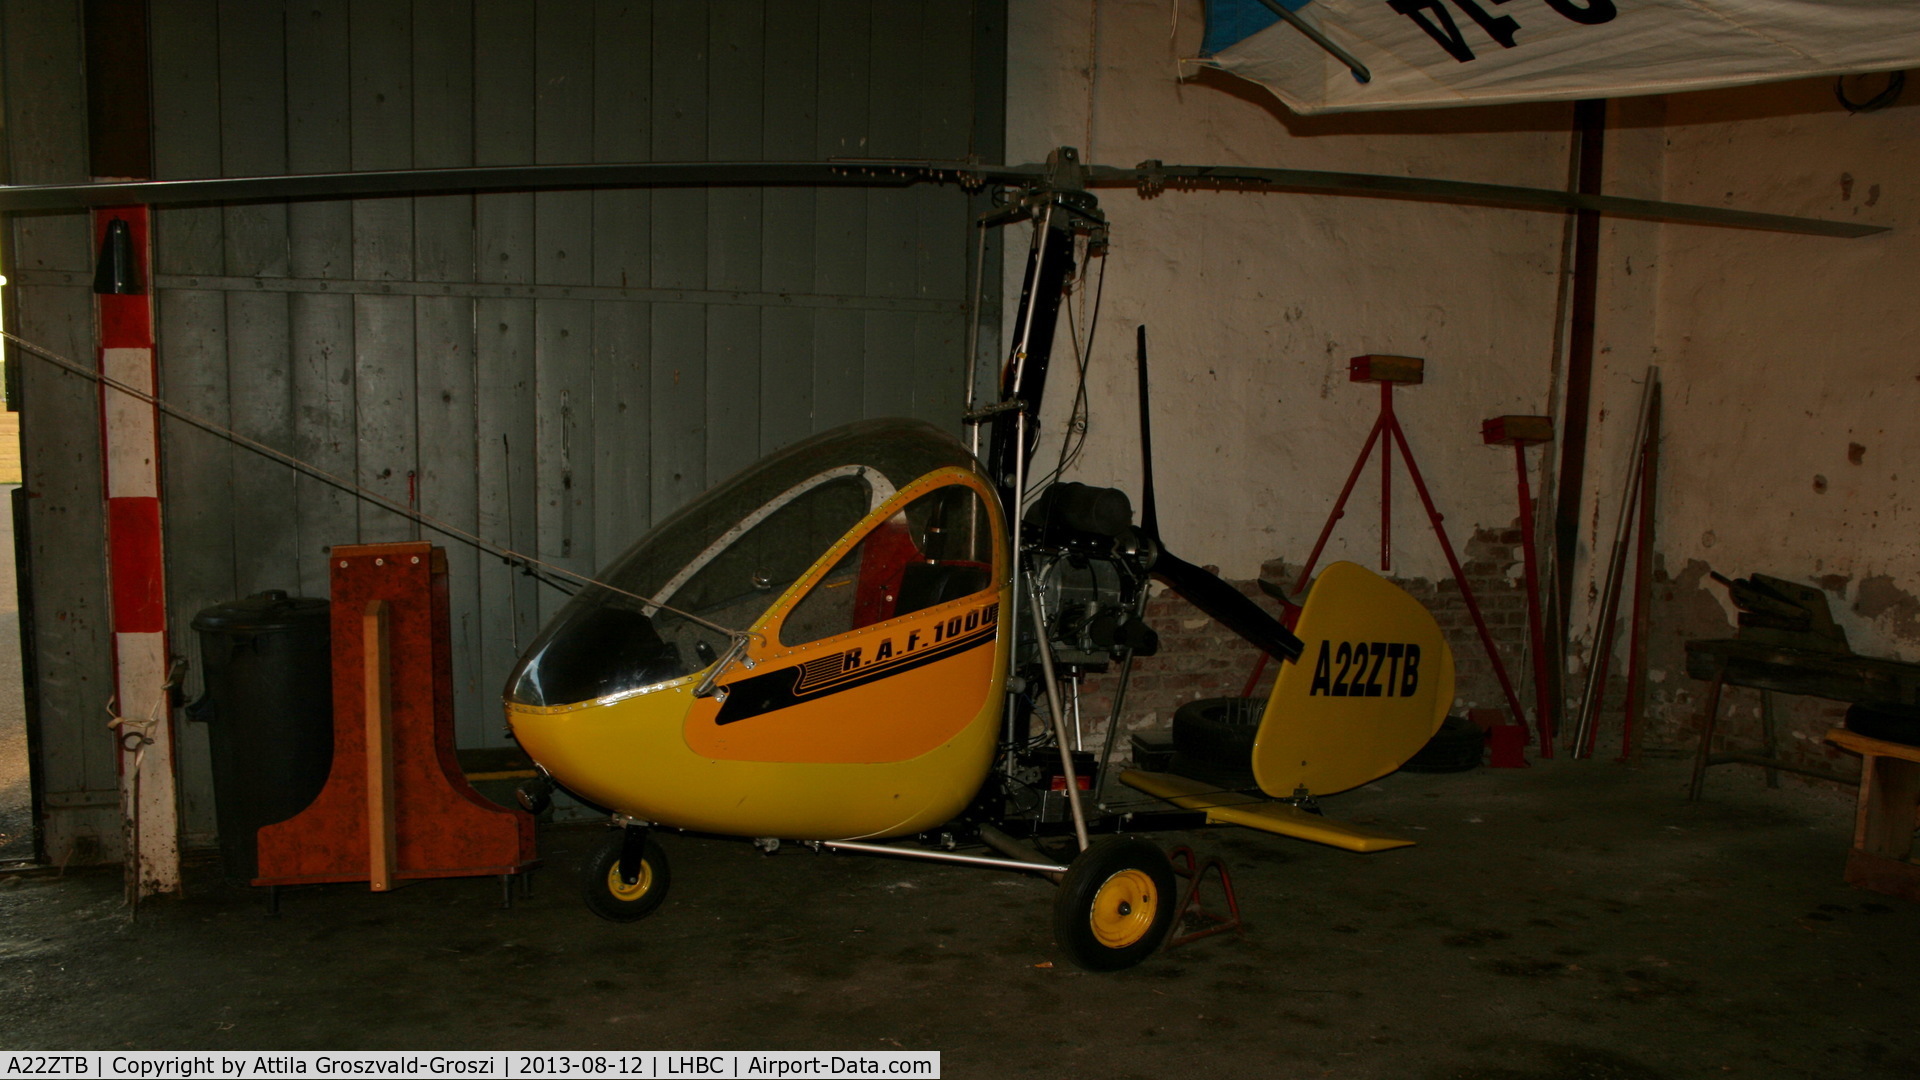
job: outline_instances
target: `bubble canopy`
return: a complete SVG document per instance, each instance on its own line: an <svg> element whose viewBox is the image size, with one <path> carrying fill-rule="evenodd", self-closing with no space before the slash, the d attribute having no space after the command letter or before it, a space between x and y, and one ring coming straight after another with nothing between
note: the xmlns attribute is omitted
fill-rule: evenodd
<svg viewBox="0 0 1920 1080"><path fill-rule="evenodd" d="M626 696L706 668L730 643L728 635L686 615L738 632L748 628L862 518L916 479L944 467L974 468L974 458L958 440L931 424L913 419L860 420L815 436L774 453L713 488L653 528L604 569L556 614L525 652L507 682L505 698L519 705L553 708Z"/></svg>

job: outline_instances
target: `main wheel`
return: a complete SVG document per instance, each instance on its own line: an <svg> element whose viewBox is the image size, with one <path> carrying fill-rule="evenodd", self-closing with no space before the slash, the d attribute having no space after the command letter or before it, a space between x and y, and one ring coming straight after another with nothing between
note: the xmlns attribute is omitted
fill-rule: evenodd
<svg viewBox="0 0 1920 1080"><path fill-rule="evenodd" d="M585 903L595 914L614 922L635 922L651 914L663 902L670 883L670 870L663 851L651 836L645 839L636 881L629 883L622 877L620 864L625 838L621 831L615 830L595 852L583 869Z"/></svg>
<svg viewBox="0 0 1920 1080"><path fill-rule="evenodd" d="M1135 837L1104 838L1081 854L1069 865L1054 906L1054 926L1056 941L1075 965L1089 971L1114 971L1137 965L1157 950L1165 938L1173 918L1176 901L1174 868L1166 856L1157 846Z"/></svg>

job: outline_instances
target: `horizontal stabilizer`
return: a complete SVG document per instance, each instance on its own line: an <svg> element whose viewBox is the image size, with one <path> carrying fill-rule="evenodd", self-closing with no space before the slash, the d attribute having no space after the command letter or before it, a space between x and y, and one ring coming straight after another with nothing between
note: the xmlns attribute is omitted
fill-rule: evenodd
<svg viewBox="0 0 1920 1080"><path fill-rule="evenodd" d="M1364 853L1412 845L1414 841L1388 832L1334 821L1287 804L1215 787L1180 775L1129 770L1120 775L1122 783L1185 809L1205 811L1209 823L1232 824Z"/></svg>

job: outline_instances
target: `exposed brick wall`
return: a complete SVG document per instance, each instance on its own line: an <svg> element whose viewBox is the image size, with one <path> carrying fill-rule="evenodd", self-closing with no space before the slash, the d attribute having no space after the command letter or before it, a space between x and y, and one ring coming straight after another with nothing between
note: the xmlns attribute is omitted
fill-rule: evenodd
<svg viewBox="0 0 1920 1080"><path fill-rule="evenodd" d="M1711 684L1687 675L1684 645L1689 640L1733 637L1736 631L1720 602L1722 587L1710 580L1708 565L1693 559L1675 575L1657 555L1650 590L1651 603L1646 716L1637 726L1635 739L1643 748L1691 754L1697 748L1704 701ZM1846 704L1809 697L1775 694L1777 748L1782 759L1846 775L1858 772L1858 759L1822 741L1825 732L1843 721ZM1743 749L1758 752L1763 742L1760 694L1757 690L1727 687L1715 736L1715 750ZM1608 680L1595 758L1618 756L1626 690L1624 620ZM1584 674L1568 679L1569 716L1577 707ZM1622 605L1630 604L1630 591Z"/></svg>
<svg viewBox="0 0 1920 1080"><path fill-rule="evenodd" d="M1122 721L1124 731L1166 728L1178 706L1199 698L1241 695L1259 657L1258 651L1172 592L1163 590L1148 606L1147 619L1161 637L1160 654L1136 661ZM1532 680L1526 652L1527 637L1524 580L1520 571L1520 537L1517 528L1479 530L1460 552L1463 568L1523 704L1530 708ZM1455 581L1392 578L1435 614L1454 652L1457 669L1455 712L1474 707L1503 707L1505 700ZM1092 738L1103 732L1118 673L1088 677L1082 688L1082 715ZM1290 589L1300 568L1277 559L1264 565L1261 577ZM1277 618L1282 608L1252 581L1231 583ZM1270 692L1278 667L1270 662L1253 692L1262 698Z"/></svg>

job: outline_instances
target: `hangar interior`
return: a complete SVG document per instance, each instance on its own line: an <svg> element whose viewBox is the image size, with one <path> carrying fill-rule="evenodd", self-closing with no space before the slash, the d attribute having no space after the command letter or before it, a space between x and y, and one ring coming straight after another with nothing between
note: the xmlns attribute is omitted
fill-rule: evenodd
<svg viewBox="0 0 1920 1080"><path fill-rule="evenodd" d="M1586 192L1881 226L1861 239L1441 200L1206 186L1099 190L1106 246L1071 283L1033 461L1068 481L1138 492L1142 469L1134 326L1149 328L1160 537L1271 614L1312 559L1375 566L1433 613L1459 665L1451 713L1558 711L1561 752L1451 777L1394 773L1327 805L1336 817L1418 831L1417 848L1363 857L1242 830L1195 830L1182 841L1226 855L1248 919L1238 947L1196 942L1115 976L1082 975L1048 952L1043 882L954 867L759 853L707 837L667 838L685 883L659 916L637 928L594 922L563 887L592 846L592 812L565 799L540 829L543 886L505 911L488 881L428 881L387 897L340 884L300 893L271 921L256 891L221 881L209 731L183 714L206 690L191 623L204 608L271 590L326 597L334 547L428 540L444 547L453 742L472 774L512 758L500 687L567 598L497 552L590 577L643 533L758 459L852 420L911 416L966 440L969 394L991 395L1021 328L1025 229L975 229L1003 200L994 184L598 186L156 204L149 223L154 397L207 423L160 417L155 452L168 650L185 665L167 696L183 878L128 905L118 879L128 848L117 703L108 416L99 386L43 354L91 368L100 356L98 215L74 208L13 211L4 239L8 406L19 413L23 481L15 496L26 756L31 830L7 846L5 965L24 972L0 1007L33 1046L879 1045L948 1048L950 1064L1021 1074L1062 1066L1141 1076L1190 1061L1346 1076L1904 1075L1915 1047L1906 1013L1915 901L1843 884L1861 757L1828 740L1848 703L1697 678L1686 646L1746 627L1725 580L1765 574L1809 591L1858 657L1920 662L1920 566L1911 537L1919 322L1907 277L1920 245L1920 110L1911 95L1856 111L1826 77L1604 101L1302 116L1253 83L1199 64L1201 5L1165 0L651 0L8 0L0 5L7 185L625 163L873 160L1029 164L1071 146L1083 162L1282 167ZM1144 606L1162 646L1128 677L1089 675L1074 710L1100 719L1122 694L1117 745L1162 731L1193 700L1269 692L1279 668L1171 589ZM1383 529L1377 461L1324 537L1378 405L1349 375L1354 356L1421 357L1425 377L1393 391L1397 418L1461 564L1457 579L1402 473ZM1660 384L1642 633L1630 635L1621 507L1639 488L1643 400ZM1537 509L1516 511L1514 453L1483 441L1484 420L1550 416L1556 437L1520 460ZM1703 800L1687 799L1711 688L1719 751L1772 756L1708 769ZM1550 668L1528 637L1525 536L1542 558ZM1601 690L1590 757L1563 742L1593 683ZM734 995L779 1017L747 1023L714 1003ZM455 526L489 548L437 534L394 506ZM298 458L384 504L247 448Z"/></svg>

